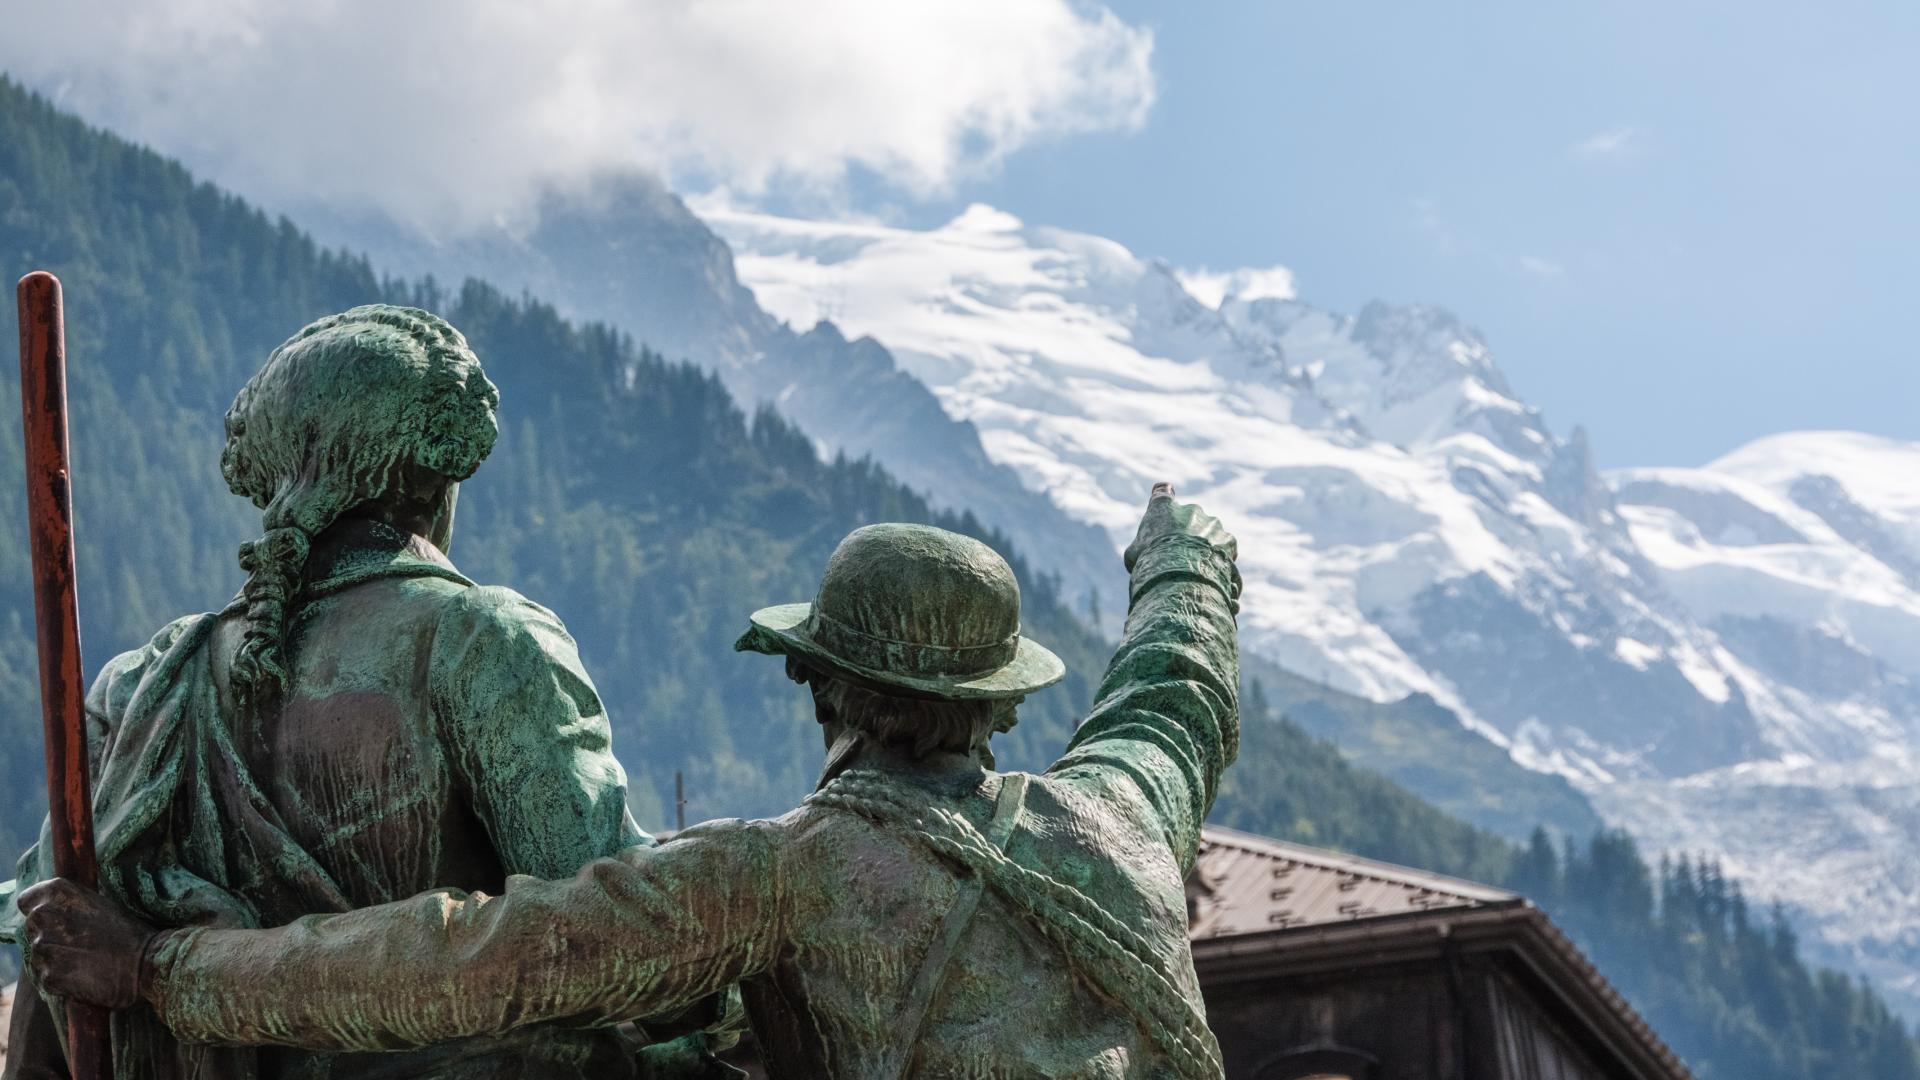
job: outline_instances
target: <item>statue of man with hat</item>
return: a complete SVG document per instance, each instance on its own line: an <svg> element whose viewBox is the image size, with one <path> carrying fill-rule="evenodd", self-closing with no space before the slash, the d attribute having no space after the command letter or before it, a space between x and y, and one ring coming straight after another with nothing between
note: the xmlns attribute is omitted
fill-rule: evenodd
<svg viewBox="0 0 1920 1080"><path fill-rule="evenodd" d="M44 883L21 897L50 988L112 1006L143 998L185 1039L353 1050L399 1049L547 1020L601 1023L674 1010L738 982L769 1074L780 1080L890 1080L904 1076L1171 1077L1216 1080L1223 1074L1192 966L1182 883L1222 772L1238 751L1235 545L1218 521L1157 487L1125 560L1132 577L1129 621L1092 710L1064 753L1044 774L998 773L990 766L989 736L1012 725L1016 702L1062 677L1062 662L1019 630L1019 589L1005 561L982 543L933 528L888 523L854 531L831 557L815 600L757 611L738 648L784 656L789 676L810 688L828 752L818 791L778 820L706 822L659 846L598 860L568 880L513 879L498 897L443 890L370 910L300 920L280 929L154 931L67 882Z"/></svg>

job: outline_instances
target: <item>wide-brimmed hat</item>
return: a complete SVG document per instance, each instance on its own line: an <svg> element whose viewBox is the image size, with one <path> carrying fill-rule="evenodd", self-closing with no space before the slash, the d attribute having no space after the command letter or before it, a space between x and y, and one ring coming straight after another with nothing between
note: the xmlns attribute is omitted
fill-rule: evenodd
<svg viewBox="0 0 1920 1080"><path fill-rule="evenodd" d="M751 628L736 642L735 649L798 657L829 672L889 693L948 700L1000 699L1024 696L1061 680L1065 666L1049 649L1020 634L1019 584L1006 560L980 541L933 527L913 524L878 524L857 529L842 541L829 560L815 601L766 607L751 615Z"/></svg>

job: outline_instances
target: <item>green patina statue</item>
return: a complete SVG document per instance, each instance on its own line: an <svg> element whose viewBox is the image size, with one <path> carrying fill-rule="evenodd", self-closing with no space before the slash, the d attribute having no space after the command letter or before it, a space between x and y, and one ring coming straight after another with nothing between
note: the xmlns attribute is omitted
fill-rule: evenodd
<svg viewBox="0 0 1920 1080"><path fill-rule="evenodd" d="M877 1080L901 1077L1222 1077L1188 951L1183 881L1220 776L1238 750L1235 544L1214 519L1157 488L1127 556L1133 596L1125 635L1089 716L1062 757L1042 775L993 772L987 739L1012 724L1015 703L1062 676L1060 661L1019 632L1019 591L1005 561L980 543L932 528L874 525L849 535L830 560L815 601L760 610L738 647L786 657L788 675L810 687L828 751L819 789L799 808L776 820L707 822L658 847L633 847L561 881L514 877L496 897L446 889L353 914L308 917L276 930L153 930L96 895L56 879L23 894L39 978L53 991L116 1008L143 1002L186 1040L351 1051L402 1050L452 1038L509 1037L520 1025L554 1020L597 1025L685 1008L737 982L770 1076L814 1080Z"/></svg>
<svg viewBox="0 0 1920 1080"><path fill-rule="evenodd" d="M495 442L497 393L461 334L439 318L417 309L369 305L315 322L274 351L228 412L222 470L233 491L262 509L263 536L243 546L244 593L221 612L182 618L104 668L88 698L103 890L154 927L275 927L308 915L386 904L441 885L499 893L513 873L563 879L595 859L651 842L628 814L624 772L609 751L609 723L570 637L553 614L507 589L475 586L447 558L458 485L477 470ZM114 1016L113 1049L116 1076L253 1078L623 1076L633 1072L632 1046L614 1031L543 1026L470 1032L466 1038L396 1054L360 1054L370 1047L216 1048L179 1040L142 1004ZM65 1077L58 1000L22 992L17 1002L6 1077ZM21 886L47 876L46 833L18 865ZM59 949L24 940L31 972ZM301 993L318 985L301 975L277 990ZM368 954L382 983L386 958Z"/></svg>

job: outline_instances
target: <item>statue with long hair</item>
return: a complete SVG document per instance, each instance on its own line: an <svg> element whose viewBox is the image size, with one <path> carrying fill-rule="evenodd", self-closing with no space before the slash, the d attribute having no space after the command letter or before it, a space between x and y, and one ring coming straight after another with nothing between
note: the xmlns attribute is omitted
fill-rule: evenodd
<svg viewBox="0 0 1920 1080"><path fill-rule="evenodd" d="M170 928L263 928L402 899L436 886L500 893L512 874L562 879L594 859L651 842L628 813L625 774L609 750L610 723L571 639L555 615L508 589L474 584L448 558L459 486L478 470L495 443L498 394L463 336L441 318L418 309L372 304L315 321L275 350L228 411L221 469L231 490L261 509L261 534L239 548L244 590L220 611L184 617L104 667L88 698L102 890L148 924ZM116 1076L148 1078L474 1078L627 1076L635 1069L629 1037L612 1030L535 1025L393 1054L217 1047L179 1040L144 1004L117 1012L112 1026ZM7 1077L64 1077L57 1035L60 1001L22 986ZM50 875L44 836L19 864L20 887ZM30 971L48 958L23 939Z"/></svg>

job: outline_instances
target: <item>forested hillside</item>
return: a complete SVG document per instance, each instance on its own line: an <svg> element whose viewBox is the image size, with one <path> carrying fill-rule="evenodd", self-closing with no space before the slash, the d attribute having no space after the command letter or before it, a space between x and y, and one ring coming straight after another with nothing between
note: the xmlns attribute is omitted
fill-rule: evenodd
<svg viewBox="0 0 1920 1080"><path fill-rule="evenodd" d="M1798 939L1778 908L1757 919L1742 894L1711 859L1663 859L1651 870L1626 833L1607 830L1580 847L1555 845L1543 832L1536 835L1505 882L1546 909L1653 1024L1703 1080L1745 1080L1749 1078L1920 1077L1911 1032L1867 983L1830 970L1812 970L1800 959Z"/></svg>
<svg viewBox="0 0 1920 1080"><path fill-rule="evenodd" d="M366 262L322 251L287 221L274 222L154 154L88 129L8 86L0 94L0 253L7 265L52 268L67 290L84 644L92 666L141 640L178 613L220 606L240 585L236 546L258 532L257 513L227 492L217 470L223 410L273 346L315 316L378 299L431 306L463 329L502 391L502 436L492 459L463 490L453 556L472 577L510 584L556 610L575 632L612 711L621 754L635 777L635 812L653 826L665 820L658 794L684 769L694 815L773 812L803 794L820 753L810 711L774 662L730 651L755 606L809 597L828 553L846 531L872 520L926 520L977 534L972 519L932 515L925 502L867 462L821 462L806 438L772 415L746 418L715 380L684 364L671 364L599 327L572 328L546 306L470 283L456 293L377 278ZM24 533L0 529L0 648L9 738L0 741L7 784L0 838L17 847L38 815L38 751ZM1015 759L1061 744L1100 664L1099 644L1014 557L1024 577L1028 625L1073 665L1068 682L1031 702L1009 745ZM3 412L0 467L20 474L17 416ZM18 487L5 488L6 517L22 521Z"/></svg>
<svg viewBox="0 0 1920 1080"><path fill-rule="evenodd" d="M1453 816L1515 841L1524 841L1535 828L1544 826L1562 836L1585 837L1603 826L1589 803L1563 776L1519 768L1501 747L1462 726L1459 717L1424 693L1413 693L1395 702L1374 702L1322 685L1249 653L1243 660L1246 677L1258 679L1274 707L1309 733L1331 742L1349 757L1382 774Z"/></svg>
<svg viewBox="0 0 1920 1080"><path fill-rule="evenodd" d="M493 458L463 493L453 556L472 577L509 584L555 609L574 631L616 722L616 746L633 779L635 810L647 825L669 823L674 773L686 775L690 818L778 811L805 793L822 754L810 710L775 662L729 649L754 606L809 596L830 548L853 526L875 520L928 520L978 534L974 522L931 514L925 500L867 461L821 460L806 436L773 414L747 416L713 378L597 326L571 326L546 305L470 282L457 290L381 279L364 260L323 251L288 221L275 221L154 154L90 129L0 79L0 269L51 268L67 285L84 644L93 668L180 613L220 606L241 583L234 552L258 527L252 509L226 492L217 471L223 409L273 346L313 317L376 299L414 302L439 310L465 331L502 391L502 436ZM1913 1043L1870 990L1805 967L1784 927L1757 927L1697 863L1658 876L1616 836L1563 852L1545 838L1529 852L1445 815L1274 713L1267 688L1249 685L1243 758L1222 789L1219 820L1240 827L1533 890L1705 1077L1915 1076ZM16 414L0 408L0 850L18 850L44 812ZM1013 765L1035 766L1060 748L1097 679L1105 645L1072 616L1052 586L1022 569L1027 628L1068 660L1071 678L1028 702L1002 756ZM1292 684L1270 694L1297 709L1316 702L1315 729L1366 724L1360 706ZM0 394L12 400L11 364Z"/></svg>

